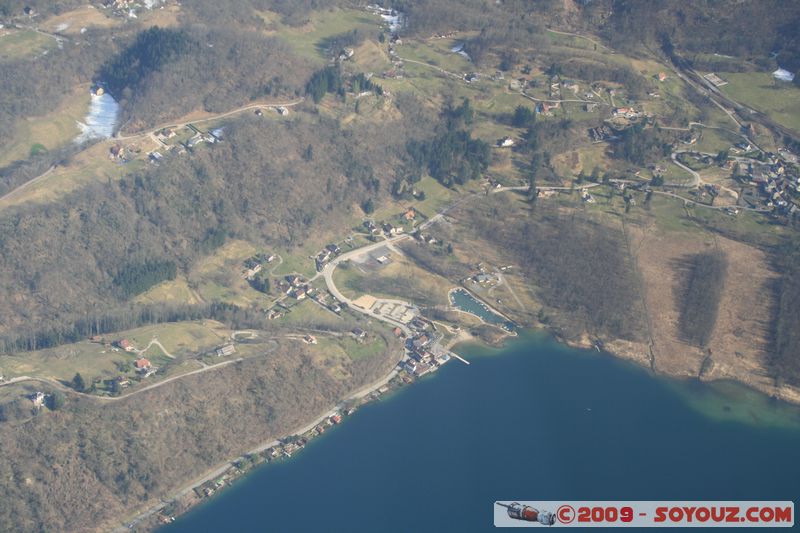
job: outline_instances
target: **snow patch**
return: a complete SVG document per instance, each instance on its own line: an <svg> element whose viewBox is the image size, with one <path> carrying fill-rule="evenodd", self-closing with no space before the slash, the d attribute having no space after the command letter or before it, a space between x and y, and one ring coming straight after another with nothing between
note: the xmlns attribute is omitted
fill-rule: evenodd
<svg viewBox="0 0 800 533"><path fill-rule="evenodd" d="M78 122L81 133L75 140L76 143L82 143L89 140L111 138L117 123L120 106L110 94L105 93L99 96L92 94L88 114L84 123Z"/></svg>
<svg viewBox="0 0 800 533"><path fill-rule="evenodd" d="M780 68L772 73L773 77L781 81L792 82L794 79L795 75L788 71L782 68Z"/></svg>

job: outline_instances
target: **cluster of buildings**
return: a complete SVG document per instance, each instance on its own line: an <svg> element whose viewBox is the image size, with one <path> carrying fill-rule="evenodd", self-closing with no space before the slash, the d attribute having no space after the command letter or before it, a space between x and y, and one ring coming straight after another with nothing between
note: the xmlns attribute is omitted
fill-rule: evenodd
<svg viewBox="0 0 800 533"><path fill-rule="evenodd" d="M220 127L205 133L192 126L193 125L186 126L195 133L185 141L177 142L175 138L179 135L174 128L164 128L153 135L153 138L162 145L160 148L152 151L147 154L150 162L157 165L163 159L164 155L161 150L168 152L174 151L180 155L186 154L188 150L194 149L199 145L203 143L214 144L222 141L224 136L224 128Z"/></svg>
<svg viewBox="0 0 800 533"><path fill-rule="evenodd" d="M592 128L588 129L589 136L592 142L596 143L615 140L618 138L616 134L612 128L605 124Z"/></svg>
<svg viewBox="0 0 800 533"><path fill-rule="evenodd" d="M739 180L751 187L750 194L744 194L743 198L750 203L754 203L752 199L757 194L759 200L762 205L774 210L777 214L792 215L800 212L800 174L796 167L772 156L767 163L751 162L746 165L745 172L739 175Z"/></svg>
<svg viewBox="0 0 800 533"><path fill-rule="evenodd" d="M635 120L641 117L642 113L633 107L619 107L614 109L612 114L614 118L624 118L630 120Z"/></svg>
<svg viewBox="0 0 800 533"><path fill-rule="evenodd" d="M299 275L287 275L284 279L279 282L279 288L288 296L297 300L302 300L308 297L312 297L316 290L305 278Z"/></svg>
<svg viewBox="0 0 800 533"><path fill-rule="evenodd" d="M141 153L141 149L135 144L131 144L126 147L118 143L111 146L108 156L111 161L122 163L127 163L130 157L134 157L140 153Z"/></svg>
<svg viewBox="0 0 800 533"><path fill-rule="evenodd" d="M399 215L399 224L395 224L391 222L386 221L376 224L374 220L368 220L364 221L363 225L370 234L375 237L384 235L391 236L399 235L405 233L405 225L409 224L413 227L417 218L417 212L412 206Z"/></svg>
<svg viewBox="0 0 800 533"><path fill-rule="evenodd" d="M263 265L271 263L275 260L276 256L272 254L259 253L243 261L242 279L251 280L263 269Z"/></svg>
<svg viewBox="0 0 800 533"><path fill-rule="evenodd" d="M267 461L272 461L284 457L289 458L295 453L304 448L307 443L312 439L323 434L328 429L342 422L343 416L339 412L335 412L314 427L301 435L295 435L282 440L278 445L269 448L262 453ZM356 410L354 408L346 410L345 414L349 416Z"/></svg>
<svg viewBox="0 0 800 533"><path fill-rule="evenodd" d="M420 377L436 370L450 360L450 353L441 344L442 335L436 331L436 327L433 323L422 317L416 317L409 323L409 327L412 332L412 336L406 339L405 346L408 356L403 365L409 375ZM395 334L399 336L397 330Z"/></svg>
<svg viewBox="0 0 800 533"><path fill-rule="evenodd" d="M335 257L341 254L341 249L339 245L334 243L326 245L324 249L319 252L315 257L315 262L317 271L321 271L328 262Z"/></svg>

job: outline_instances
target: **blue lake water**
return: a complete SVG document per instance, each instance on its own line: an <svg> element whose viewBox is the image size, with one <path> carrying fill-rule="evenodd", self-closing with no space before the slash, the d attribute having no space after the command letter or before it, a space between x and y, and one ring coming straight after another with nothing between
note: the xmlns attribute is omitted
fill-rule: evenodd
<svg viewBox="0 0 800 533"><path fill-rule="evenodd" d="M473 364L450 363L435 374L361 410L286 462L264 466L162 530L167 533L227 531L248 532L290 531L337 532L492 532L493 504L496 500L655 500L792 500L800 496L800 408L776 403L736 385L711 386L656 377L644 369L600 353L572 350L540 336L525 335L498 351L472 346L458 350Z"/></svg>
<svg viewBox="0 0 800 533"><path fill-rule="evenodd" d="M484 303L479 300L468 291L462 288L453 289L449 294L450 304L462 311L472 314L480 318L487 323L500 326L510 331L514 330L514 324L498 314L494 312Z"/></svg>

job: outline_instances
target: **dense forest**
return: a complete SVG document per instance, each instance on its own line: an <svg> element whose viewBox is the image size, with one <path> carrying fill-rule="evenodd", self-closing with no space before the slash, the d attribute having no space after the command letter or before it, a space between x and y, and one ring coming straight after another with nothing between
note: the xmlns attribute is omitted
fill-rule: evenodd
<svg viewBox="0 0 800 533"><path fill-rule="evenodd" d="M473 139L468 129L474 118L474 112L468 100L464 99L458 107L448 106L443 112L443 125L437 135L427 140L412 140L406 146L413 173L420 177L424 171L444 185L463 184L470 180L479 178L488 167L490 160L490 147L484 140Z"/></svg>
<svg viewBox="0 0 800 533"><path fill-rule="evenodd" d="M137 34L132 44L125 48L108 63L103 66L99 76L107 86L112 94L122 97L125 91L134 92L145 90L150 74L160 70L171 61L178 58L198 53L198 43L192 39L185 30L164 29L157 27L153 27Z"/></svg>
<svg viewBox="0 0 800 533"><path fill-rule="evenodd" d="M638 290L638 276L629 258L625 238L621 229L601 225L589 216L579 213L561 213L556 206L535 204L529 208L527 216L508 216L508 204L503 199L492 199L475 208L472 220L474 230L485 239L496 244L519 264L535 289L538 299L545 305L539 319L557 327L568 336L576 336L586 332L595 335L634 340L642 339L646 327L641 297Z"/></svg>
<svg viewBox="0 0 800 533"><path fill-rule="evenodd" d="M122 266L117 274L113 279L113 283L119 287L123 296L127 298L144 292L153 286L163 281L174 280L177 274L177 267L174 261L166 260L156 260L148 259L140 263L129 263Z"/></svg>
<svg viewBox="0 0 800 533"><path fill-rule="evenodd" d="M122 121L129 129L155 125L198 109L213 112L226 111L258 98L267 97L290 99L297 95L312 70L305 61L295 56L283 41L254 32L215 27L211 29L193 26L180 29L152 28L140 33L99 69L97 77L107 83L112 94L118 99L123 111Z"/></svg>
<svg viewBox="0 0 800 533"><path fill-rule="evenodd" d="M713 333L718 314L720 301L724 290L727 273L728 261L725 253L721 249L689 256L678 268L685 276L685 285L679 292L677 301L680 305L679 331L681 335L687 342L700 347L707 346Z"/></svg>
<svg viewBox="0 0 800 533"><path fill-rule="evenodd" d="M590 9L602 22L602 34L613 46L635 54L641 54L643 45L654 51L667 42L682 51L729 55L747 59L752 58L766 60L774 53L779 64L792 71L800 70L800 35L797 30L800 20L800 3L781 0L720 1L702 0L687 2L680 0L666 0L655 3L642 0L598 0Z"/></svg>
<svg viewBox="0 0 800 533"><path fill-rule="evenodd" d="M640 166L644 166L667 157L671 154L674 135L668 134L658 128L646 128L642 122L624 130L621 135L621 141L614 146L614 156Z"/></svg>
<svg viewBox="0 0 800 533"><path fill-rule="evenodd" d="M226 303L212 303L192 305L132 305L112 307L95 307L71 322L62 322L25 325L10 331L0 333L0 353L14 353L44 349L80 341L95 335L102 335L127 330L146 325L205 319L216 320L233 329L252 328L263 329L268 326L264 314L260 310L248 309Z"/></svg>
<svg viewBox="0 0 800 533"><path fill-rule="evenodd" d="M777 287L777 306L774 324L774 355L772 361L772 367L775 375L779 380L795 385L800 385L800 250L795 242L780 253L777 266L782 275Z"/></svg>

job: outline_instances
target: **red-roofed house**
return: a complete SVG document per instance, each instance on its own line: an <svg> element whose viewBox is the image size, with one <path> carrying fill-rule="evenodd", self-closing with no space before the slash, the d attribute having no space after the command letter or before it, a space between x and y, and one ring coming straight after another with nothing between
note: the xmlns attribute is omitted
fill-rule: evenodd
<svg viewBox="0 0 800 533"><path fill-rule="evenodd" d="M149 360L145 358L139 358L141 359L137 359L134 363L135 368L140 371L144 370L144 371L148 370L151 366L151 364Z"/></svg>
<svg viewBox="0 0 800 533"><path fill-rule="evenodd" d="M134 350L134 346L130 341L126 339L122 339L117 343L120 348L125 350L126 351L130 352Z"/></svg>

